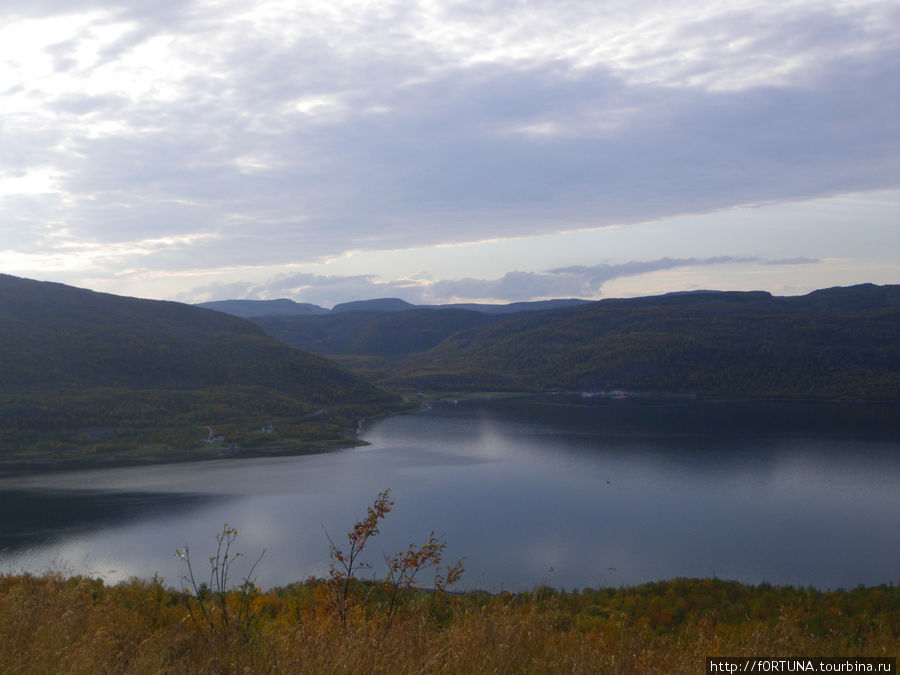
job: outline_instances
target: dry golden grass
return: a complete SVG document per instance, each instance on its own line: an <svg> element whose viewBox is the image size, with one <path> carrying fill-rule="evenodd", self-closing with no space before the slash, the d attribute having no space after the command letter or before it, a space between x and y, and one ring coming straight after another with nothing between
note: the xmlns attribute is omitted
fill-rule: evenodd
<svg viewBox="0 0 900 675"><path fill-rule="evenodd" d="M362 586L342 629L328 583L314 580L251 596L247 617L226 627L215 611L213 625L195 620L187 609L197 598L165 587L159 580L133 580L112 586L84 577L0 575L0 673L331 673L335 672L386 673L703 673L706 655L772 655L897 656L900 594L893 586L832 592L766 586L754 587L714 580L676 580L632 588L562 593L547 589L519 595L460 594L441 601L424 592L414 597L388 630L377 588ZM236 609L241 594L232 591L227 598L229 609Z"/></svg>

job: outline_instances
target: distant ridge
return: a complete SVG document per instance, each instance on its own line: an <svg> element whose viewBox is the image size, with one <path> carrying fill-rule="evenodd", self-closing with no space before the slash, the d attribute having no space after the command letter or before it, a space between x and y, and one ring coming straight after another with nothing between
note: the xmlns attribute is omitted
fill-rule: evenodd
<svg viewBox="0 0 900 675"><path fill-rule="evenodd" d="M540 310L527 303L529 311L487 312L457 307L430 308L414 307L401 312L352 311L309 317L259 317L254 320L269 334L285 343L334 358L352 370L386 386L445 391L528 390L632 391L697 395L884 400L900 400L900 286L861 285L818 290L804 296L776 297L767 292L702 291L633 298L613 298Z"/></svg>
<svg viewBox="0 0 900 675"><path fill-rule="evenodd" d="M331 311L333 313L338 313L358 311L394 312L412 310L417 306L398 298L383 298L379 299L364 300L341 303L334 306Z"/></svg>
<svg viewBox="0 0 900 675"><path fill-rule="evenodd" d="M298 303L289 299L277 299L273 300L228 300L199 303L196 306L221 312L244 318L250 318L262 316L281 315L287 316L327 314L329 310L313 304L305 303Z"/></svg>
<svg viewBox="0 0 900 675"><path fill-rule="evenodd" d="M466 303L432 306L434 308L444 308L467 309L487 313L508 314L529 311L538 311L589 304L594 301L579 299L552 299L540 301L527 301L496 305L492 304Z"/></svg>
<svg viewBox="0 0 900 675"><path fill-rule="evenodd" d="M331 310L310 303L298 303L289 299L267 300L228 300L199 303L195 306L214 310L244 318L256 318L272 316L315 316L333 313L360 312L399 312L420 309L462 309L492 314L511 313L534 311L586 304L593 301L578 299L555 299L539 301L517 302L507 304L459 303L439 305L416 305L398 298L381 298L347 302L335 305Z"/></svg>

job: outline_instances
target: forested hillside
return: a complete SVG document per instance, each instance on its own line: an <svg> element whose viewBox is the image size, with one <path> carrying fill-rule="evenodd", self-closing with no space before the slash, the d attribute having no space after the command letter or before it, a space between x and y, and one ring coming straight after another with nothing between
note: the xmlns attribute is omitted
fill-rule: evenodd
<svg viewBox="0 0 900 675"><path fill-rule="evenodd" d="M622 390L694 394L831 398L900 399L900 286L864 286L821 290L805 296L782 298L759 292L707 292L599 302L587 306L520 315L482 327L458 332L424 353L408 355L391 379L391 383L436 390L523 389Z"/></svg>
<svg viewBox="0 0 900 675"><path fill-rule="evenodd" d="M56 431L55 446L84 439L109 441L125 430L169 429L161 438L199 441L204 436L195 425L216 425L217 432L241 423L268 424L275 419L298 421L319 412L305 432L311 437L340 435L338 426L348 421L329 414L345 406L377 405L393 400L389 395L326 360L283 345L246 320L181 304L121 297L0 274L0 425L5 448L27 446L36 436Z"/></svg>
<svg viewBox="0 0 900 675"><path fill-rule="evenodd" d="M445 338L464 330L483 327L502 319L497 316L469 310L451 309L412 309L404 312L349 311L314 317L277 316L261 317L253 319L266 333L289 345L322 355L360 355L384 357L392 359L427 350L441 343Z"/></svg>
<svg viewBox="0 0 900 675"><path fill-rule="evenodd" d="M270 335L290 345L331 357L373 381L397 387L442 391L513 390L608 390L711 395L823 398L900 399L900 287L867 285L827 289L796 297L774 297L764 292L699 292L630 299L614 299L551 310L493 314L457 309L412 309L401 312L349 311L318 316L260 317L253 319Z"/></svg>

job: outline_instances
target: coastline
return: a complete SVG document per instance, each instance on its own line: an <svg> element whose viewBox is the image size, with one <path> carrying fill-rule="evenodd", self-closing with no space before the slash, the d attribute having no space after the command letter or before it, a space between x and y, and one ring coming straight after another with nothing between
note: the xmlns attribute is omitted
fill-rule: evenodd
<svg viewBox="0 0 900 675"><path fill-rule="evenodd" d="M220 460L311 455L370 445L358 437L364 425L374 420L415 412L436 403L457 403L469 400L487 400L536 399L547 405L580 406L602 401L611 405L630 405L645 403L752 404L789 404L814 406L825 405L882 408L900 405L900 401L883 400L767 397L738 395L711 395L658 392L592 392L555 390L542 392L528 391L500 391L446 392L430 391L404 394L409 407L359 418L352 428L346 428L340 438L235 448L210 445L180 450L161 450L142 453L134 450L98 454L75 448L35 454L23 451L0 455L0 478L37 473L91 469Z"/></svg>
<svg viewBox="0 0 900 675"><path fill-rule="evenodd" d="M313 441L299 445L279 445L255 448L251 447L234 450L205 448L138 454L132 451L120 453L106 453L102 455L94 455L81 451L63 451L43 454L38 456L21 453L0 456L0 478L37 473L82 470L87 469L128 467L157 464L171 464L217 460L237 460L251 458L314 455L350 448L370 445L354 437L340 439Z"/></svg>

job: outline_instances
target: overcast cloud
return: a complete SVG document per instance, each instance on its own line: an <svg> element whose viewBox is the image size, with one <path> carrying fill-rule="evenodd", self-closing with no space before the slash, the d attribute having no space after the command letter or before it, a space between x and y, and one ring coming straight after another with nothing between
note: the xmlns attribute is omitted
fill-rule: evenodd
<svg viewBox="0 0 900 675"><path fill-rule="evenodd" d="M202 2L35 0L0 10L0 263L4 271L40 278L58 276L115 291L126 279L180 278L179 286L149 292L198 300L212 288L271 296L290 272L355 252L399 250L639 223L760 203L778 203L900 188L900 6L891 1L610 2L548 1L514 2ZM343 275L301 272L296 285L282 285L283 293L330 305L367 286L392 295L509 300L600 293L604 273L622 277L661 263L636 241L628 256L612 263L585 255L580 268L552 269L555 259L525 272L508 259L483 279L450 276L423 284L364 267ZM717 264L777 256L736 238ZM818 258L817 254L791 249L785 257Z"/></svg>

